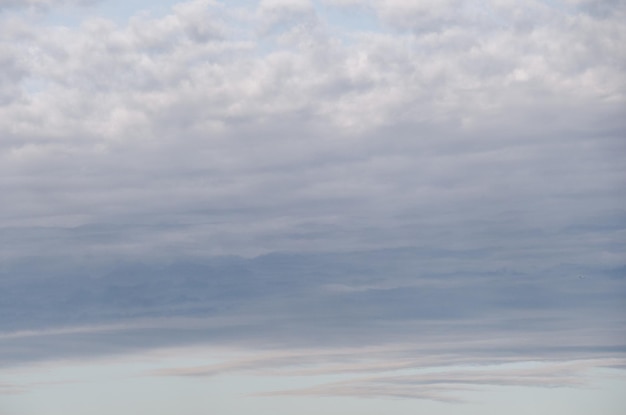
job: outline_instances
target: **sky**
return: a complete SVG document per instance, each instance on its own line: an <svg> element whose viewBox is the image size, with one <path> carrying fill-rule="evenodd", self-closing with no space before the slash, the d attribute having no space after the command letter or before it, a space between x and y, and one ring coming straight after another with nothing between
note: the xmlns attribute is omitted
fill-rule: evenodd
<svg viewBox="0 0 626 415"><path fill-rule="evenodd" d="M166 415L416 414L622 414L626 412L626 179L626 4L618 0L379 0L190 0L0 0L0 415L149 414Z"/></svg>

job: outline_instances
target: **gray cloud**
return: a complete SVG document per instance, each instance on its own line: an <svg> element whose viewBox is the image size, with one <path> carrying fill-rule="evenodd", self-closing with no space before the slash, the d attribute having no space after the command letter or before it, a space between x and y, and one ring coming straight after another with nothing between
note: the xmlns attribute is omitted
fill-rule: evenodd
<svg viewBox="0 0 626 415"><path fill-rule="evenodd" d="M95 4L101 0L0 0L0 12L4 9L25 9L41 11L42 10L49 10L54 7L65 6L82 6Z"/></svg>
<svg viewBox="0 0 626 415"><path fill-rule="evenodd" d="M123 263L113 266L104 260L79 263L69 258L50 263L35 258L5 268L2 275L0 312L7 317L0 327L0 362L8 366L38 360L126 353L138 350L208 343L259 349L401 344L421 344L427 357L443 356L450 363L465 359L480 360L514 356L581 359L620 356L624 353L623 322L624 270L594 269L575 264L554 268L487 268L487 253L455 251L441 252L413 249L326 254L275 254L249 259L230 257L168 263ZM503 339L476 343L476 337ZM256 366L255 360L242 368ZM558 344L551 340L558 333ZM577 277L583 270L587 278Z"/></svg>
<svg viewBox="0 0 626 415"><path fill-rule="evenodd" d="M79 358L206 343L281 350L368 345L423 344L432 361L473 362L546 359L560 355L573 360L623 358L624 348L624 181L624 38L623 9L612 3L560 5L508 2L469 3L441 2L426 9L416 2L323 2L358 8L381 25L356 30L338 28L315 1L268 1L246 10L215 2L197 1L176 6L165 16L136 15L124 23L90 17L75 27L56 26L15 11L0 15L0 235L0 316L0 359L2 366L69 357ZM422 379L428 388L392 385L392 378L344 384L342 394L449 396L443 377ZM279 353L278 360L244 362L203 372L263 370L293 362ZM569 385L572 377L534 377L529 383ZM472 374L454 373L464 385L480 381ZM484 381L504 384L513 378L502 375ZM476 338L508 339L477 345ZM327 394L329 388L322 388L302 393ZM436 351L455 344L444 357ZM323 354L316 363L335 360Z"/></svg>

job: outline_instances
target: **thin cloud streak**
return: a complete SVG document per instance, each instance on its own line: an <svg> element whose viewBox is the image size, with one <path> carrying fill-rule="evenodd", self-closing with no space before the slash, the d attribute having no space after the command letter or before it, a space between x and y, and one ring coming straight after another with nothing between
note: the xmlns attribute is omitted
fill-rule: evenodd
<svg viewBox="0 0 626 415"><path fill-rule="evenodd" d="M268 392L262 394L262 396L306 396L399 397L413 399L427 399L448 402L465 402L455 396L455 392L474 390L482 386L515 386L556 388L585 386L586 371L594 368L598 362L587 362L545 363L532 362L533 368L506 368L490 366L479 367L471 370L441 371L430 373L403 375L395 375L361 378L325 384L309 388Z"/></svg>

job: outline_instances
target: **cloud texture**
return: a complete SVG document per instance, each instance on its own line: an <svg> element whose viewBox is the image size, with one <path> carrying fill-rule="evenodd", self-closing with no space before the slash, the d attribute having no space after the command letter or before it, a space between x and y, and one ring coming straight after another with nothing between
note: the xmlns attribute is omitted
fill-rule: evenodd
<svg viewBox="0 0 626 415"><path fill-rule="evenodd" d="M550 359L561 353L574 361L623 358L625 204L625 76L626 7L613 1L344 1L268 0L246 4L201 0L176 4L165 15L141 11L126 19L98 14L97 3L40 1L0 4L0 316L0 366L52 358L99 355L186 344L255 345L280 349L424 343L432 355L443 344L458 344L446 358L482 362L481 350L519 360ZM331 389L351 394L409 395L407 384L438 384L449 376L464 382L508 383L510 379L455 373L349 381ZM76 24L58 24L49 12L80 3L85 16ZM535 383L571 384L566 374L528 375ZM514 341L469 347L475 337L499 338L504 333ZM327 394L325 387L301 393ZM553 333L563 342L552 344Z"/></svg>

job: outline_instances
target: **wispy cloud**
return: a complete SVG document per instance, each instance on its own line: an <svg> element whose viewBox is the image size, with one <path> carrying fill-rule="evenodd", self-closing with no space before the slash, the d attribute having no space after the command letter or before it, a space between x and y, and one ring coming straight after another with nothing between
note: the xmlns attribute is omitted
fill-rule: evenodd
<svg viewBox="0 0 626 415"><path fill-rule="evenodd" d="M4 383L0 383L0 395L10 395L24 393L24 388L20 386L12 384Z"/></svg>
<svg viewBox="0 0 626 415"><path fill-rule="evenodd" d="M422 373L355 378L349 380L323 384L309 388L275 391L262 393L261 396L347 396L363 398L374 397L388 397L437 400L447 402L464 402L464 399L457 396L459 392L472 391L484 386L512 386L562 388L583 387L589 370L594 368L599 362L582 361L584 362L547 362L543 363L531 362L524 363L531 368L520 368L501 366L478 366L471 369L450 371L438 371ZM413 367L419 371L423 368Z"/></svg>
<svg viewBox="0 0 626 415"><path fill-rule="evenodd" d="M572 360L572 356L555 357L547 359L528 355L473 355L467 352L467 345L461 345L455 350L439 353L434 350L417 349L407 346L402 347L394 346L333 349L319 349L261 352L254 357L235 358L215 365L159 369L146 374L150 376L171 376L200 377L239 373L254 374L260 376L310 377L320 384L311 387L261 392L258 396L323 396L388 397L437 400L448 402L462 402L458 392L472 391L484 386L516 386L550 388L571 388L588 387L586 381L591 371L601 367L613 367L624 364L624 358L578 359ZM448 369L452 367L464 369Z"/></svg>

